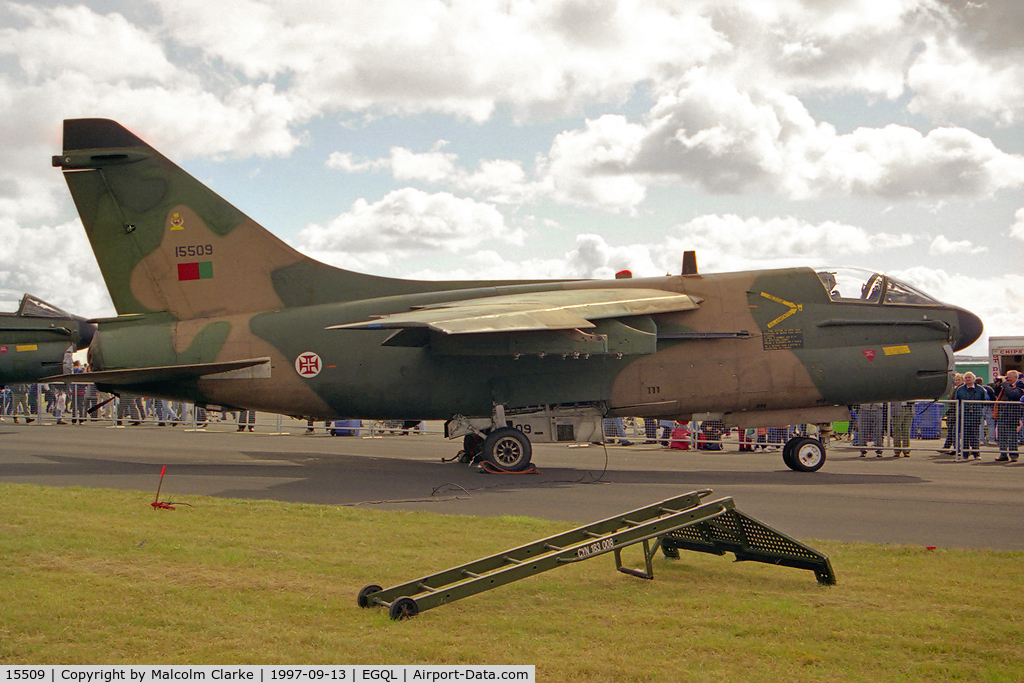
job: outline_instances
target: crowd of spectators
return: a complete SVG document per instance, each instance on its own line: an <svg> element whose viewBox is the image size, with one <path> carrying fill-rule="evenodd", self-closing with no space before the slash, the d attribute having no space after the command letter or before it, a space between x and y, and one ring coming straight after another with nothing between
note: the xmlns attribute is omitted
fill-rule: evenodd
<svg viewBox="0 0 1024 683"><path fill-rule="evenodd" d="M999 446L998 462L1017 462L1024 435L1024 377L1014 369L987 385L972 372L954 375L954 389L944 402L922 401L875 403L852 406L850 425L833 425L836 434L849 436L864 458L871 449L880 458L890 445L895 458L910 457L910 439L931 439L940 437L939 421L944 421L946 438L941 451L962 462L981 459L981 446ZM47 414L58 424L83 424L89 421L105 421L120 425L137 426L145 422L171 427L186 422L202 428L211 418L211 412L190 404L123 394L118 398L98 391L93 384L83 383L59 384L16 384L0 388L0 422L9 419L31 423ZM717 419L683 421L613 418L604 420L605 443L627 446L640 443L680 449L721 450L733 430ZM737 430L738 451L778 451L791 437L813 435L815 428L809 424ZM255 411L223 412L218 416L220 421L237 420L237 431L254 431ZM324 423L327 431L340 434L351 427L346 424ZM76 362L76 373L84 369ZM306 433L314 432L310 422Z"/></svg>

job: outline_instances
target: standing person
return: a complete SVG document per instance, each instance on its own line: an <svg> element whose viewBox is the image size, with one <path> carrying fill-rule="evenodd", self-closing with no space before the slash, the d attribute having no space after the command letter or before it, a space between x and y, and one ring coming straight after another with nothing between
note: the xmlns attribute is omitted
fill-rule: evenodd
<svg viewBox="0 0 1024 683"><path fill-rule="evenodd" d="M982 445L989 446L995 439L995 427L994 406L992 402L994 402L1000 388L997 384L998 380L990 385L985 385L979 376L977 380L977 384L984 387L988 395L988 403L984 405L981 424L979 428L979 438Z"/></svg>
<svg viewBox="0 0 1024 683"><path fill-rule="evenodd" d="M35 421L32 416L33 412L29 398L29 394L33 385L19 384L9 386L12 396L11 407L11 414L16 424L19 420L18 416L19 412L23 413L27 424Z"/></svg>
<svg viewBox="0 0 1024 683"><path fill-rule="evenodd" d="M256 414L255 410L243 410L245 409L239 411L238 416L238 426L237 431L240 432L245 431L246 426L251 433L254 429Z"/></svg>
<svg viewBox="0 0 1024 683"><path fill-rule="evenodd" d="M670 420L660 420L659 425L662 431L660 444L663 446L668 446L671 435L675 422Z"/></svg>
<svg viewBox="0 0 1024 683"><path fill-rule="evenodd" d="M889 408L892 421L892 433L895 451L894 458L909 457L910 435L913 417L914 406L913 402L906 401L891 403Z"/></svg>
<svg viewBox="0 0 1024 683"><path fill-rule="evenodd" d="M314 420L310 418L311 419L307 419L307 427L305 433L307 435L314 435ZM330 423L325 421L324 424L325 429L329 432L330 428Z"/></svg>
<svg viewBox="0 0 1024 683"><path fill-rule="evenodd" d="M96 408L99 404L99 396L95 384L91 383L84 384L85 405L84 418L79 421L79 425L84 424L86 419L98 419Z"/></svg>
<svg viewBox="0 0 1024 683"><path fill-rule="evenodd" d="M57 418L56 424L61 425L67 424L67 422L63 420L63 413L66 408L66 393L60 388L55 386L53 389L54 396L53 411L54 416Z"/></svg>
<svg viewBox="0 0 1024 683"><path fill-rule="evenodd" d="M644 418L645 444L653 444L657 443L658 422L652 418L648 417Z"/></svg>
<svg viewBox="0 0 1024 683"><path fill-rule="evenodd" d="M882 449L884 437L883 407L880 403L862 404L858 409L857 422L857 432L854 445L861 446L860 457L865 457L867 453L866 446L868 441L872 441L876 448L876 457L882 457Z"/></svg>
<svg viewBox="0 0 1024 683"><path fill-rule="evenodd" d="M1014 386L1024 391L1024 374L1018 372L1018 379ZM1018 444L1024 445L1024 429L1018 431ZM1023 407L1021 413L1023 419L1024 417L1024 409Z"/></svg>
<svg viewBox="0 0 1024 683"><path fill-rule="evenodd" d="M753 445L756 439L756 429L745 429L739 428L739 452L752 452L754 448Z"/></svg>
<svg viewBox="0 0 1024 683"><path fill-rule="evenodd" d="M947 436L944 444L942 450L948 454L954 454L952 449L954 444L957 431L956 418L956 405L952 400L953 394L964 382L962 373L955 373L954 378L953 393L951 393L947 400L946 411L945 415L947 428Z"/></svg>
<svg viewBox="0 0 1024 683"><path fill-rule="evenodd" d="M179 419L177 414L173 409L172 402L165 399L155 399L153 403L153 407L158 420L158 426L165 426L169 421L172 425L176 425Z"/></svg>
<svg viewBox="0 0 1024 683"><path fill-rule="evenodd" d="M1020 386L1018 370L1010 370L1001 384L995 400L994 408L1000 454L996 462L1016 462L1018 458L1018 440L1017 435L1022 413L1021 401L1024 397L1024 387Z"/></svg>
<svg viewBox="0 0 1024 683"><path fill-rule="evenodd" d="M998 444L997 438L998 410L995 404L1002 390L1003 381L1006 378L996 375L991 383L988 387L993 404L987 407L986 418L989 422L988 433L985 443L989 446L989 437L994 442Z"/></svg>
<svg viewBox="0 0 1024 683"><path fill-rule="evenodd" d="M127 417L131 420L131 426L140 426L142 417L140 416L138 404L138 397L125 393L121 393L118 398L117 405L117 426L122 426L124 418Z"/></svg>
<svg viewBox="0 0 1024 683"><path fill-rule="evenodd" d="M71 424L85 423L87 406L86 403L86 385L83 383L72 383L70 392L72 402L71 411L72 415ZM72 369L72 374L80 374L85 371L80 361L75 360Z"/></svg>
<svg viewBox="0 0 1024 683"><path fill-rule="evenodd" d="M633 443L626 438L623 420L622 418L605 418L604 422L605 432L605 443L615 443L615 440L618 439L618 445L625 446L633 445Z"/></svg>
<svg viewBox="0 0 1024 683"><path fill-rule="evenodd" d="M973 372L968 372L963 375L964 384L954 392L953 397L960 411L960 416L963 421L962 428L957 440L957 462L966 462L973 455L976 460L980 460L979 441L979 430L984 403L989 399L988 393L985 387L979 383L975 384L976 377Z"/></svg>

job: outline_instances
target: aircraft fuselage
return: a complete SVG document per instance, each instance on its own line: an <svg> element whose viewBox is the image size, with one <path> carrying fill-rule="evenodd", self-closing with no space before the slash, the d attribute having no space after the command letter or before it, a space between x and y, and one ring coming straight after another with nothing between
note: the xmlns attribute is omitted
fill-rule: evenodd
<svg viewBox="0 0 1024 683"><path fill-rule="evenodd" d="M948 390L952 346L959 334L961 310L942 305L911 305L833 301L812 269L784 270L616 281L615 286L652 288L688 294L702 301L697 310L630 318L585 334L537 333L532 341L520 333L483 333L448 354L444 335L426 332L410 346L383 346L394 330L339 330L326 327L407 310L411 305L463 298L461 290L312 306L184 321L140 318L101 325L89 354L93 370L209 362L258 357L270 358L268 377L244 370L187 382L143 384L129 390L199 402L326 418L444 419L454 414L489 415L495 402L513 407L600 401L615 415L677 417L706 412L757 412L891 400L936 398ZM608 286L608 282L565 282L545 286L569 289ZM542 286L507 284L500 292L535 291Z"/></svg>

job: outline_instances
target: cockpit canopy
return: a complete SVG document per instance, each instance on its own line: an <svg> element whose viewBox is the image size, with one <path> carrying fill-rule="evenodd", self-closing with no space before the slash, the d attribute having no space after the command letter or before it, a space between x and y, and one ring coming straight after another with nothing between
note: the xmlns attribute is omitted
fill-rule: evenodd
<svg viewBox="0 0 1024 683"><path fill-rule="evenodd" d="M884 274L856 268L839 268L817 271L818 276L832 300L838 302L916 305L942 305L937 300L903 282Z"/></svg>

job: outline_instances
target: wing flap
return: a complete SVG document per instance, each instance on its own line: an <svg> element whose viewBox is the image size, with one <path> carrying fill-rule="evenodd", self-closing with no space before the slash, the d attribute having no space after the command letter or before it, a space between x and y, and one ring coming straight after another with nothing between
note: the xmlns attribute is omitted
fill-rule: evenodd
<svg viewBox="0 0 1024 683"><path fill-rule="evenodd" d="M383 316L375 320L332 326L326 329L362 329L369 330L423 328L450 335L583 329L593 328L596 320L692 310L699 306L699 301L688 295L660 290L632 288L600 288L592 289L554 290L465 300L425 306L411 311Z"/></svg>

